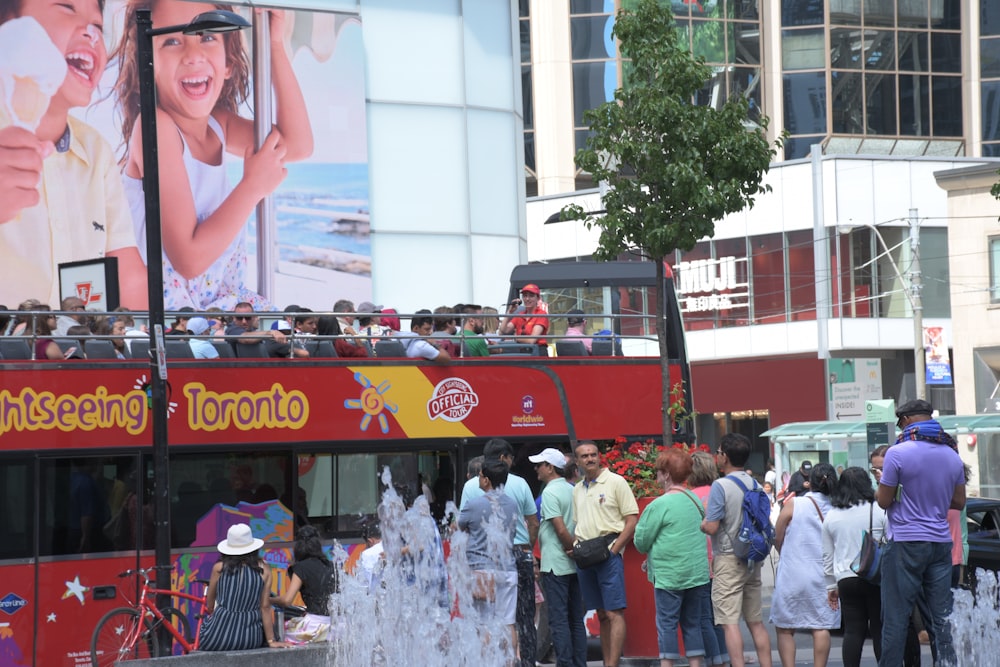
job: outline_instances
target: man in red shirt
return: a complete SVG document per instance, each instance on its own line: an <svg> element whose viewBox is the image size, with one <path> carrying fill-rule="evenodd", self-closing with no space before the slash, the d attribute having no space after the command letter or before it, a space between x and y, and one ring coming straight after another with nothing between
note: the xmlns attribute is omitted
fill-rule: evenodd
<svg viewBox="0 0 1000 667"><path fill-rule="evenodd" d="M520 291L522 305L518 305L516 301L509 305L508 316L500 328L500 335L515 335L516 342L534 344L541 346L547 345L544 336L549 328L548 308L540 299L540 290L536 284L527 284Z"/></svg>

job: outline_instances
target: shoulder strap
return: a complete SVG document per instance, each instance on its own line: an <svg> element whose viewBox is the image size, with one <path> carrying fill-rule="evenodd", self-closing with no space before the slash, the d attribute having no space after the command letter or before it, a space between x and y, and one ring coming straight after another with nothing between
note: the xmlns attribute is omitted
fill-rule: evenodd
<svg viewBox="0 0 1000 667"><path fill-rule="evenodd" d="M874 502L871 502L870 505L869 529L869 535L873 534L872 533L873 527L873 516Z"/></svg>
<svg viewBox="0 0 1000 667"><path fill-rule="evenodd" d="M825 520L822 512L819 507L814 498L807 496L807 498L811 501L815 508L819 516L821 523Z"/></svg>
<svg viewBox="0 0 1000 667"><path fill-rule="evenodd" d="M739 486L742 491L744 495L749 491L746 485L734 474L730 474L725 477ZM757 486L755 479L753 482L754 486L753 488L756 490Z"/></svg>
<svg viewBox="0 0 1000 667"><path fill-rule="evenodd" d="M701 516L704 520L706 514L703 506L701 502L697 497L692 494L690 490L681 490L681 493L687 497L695 504L698 509Z"/></svg>

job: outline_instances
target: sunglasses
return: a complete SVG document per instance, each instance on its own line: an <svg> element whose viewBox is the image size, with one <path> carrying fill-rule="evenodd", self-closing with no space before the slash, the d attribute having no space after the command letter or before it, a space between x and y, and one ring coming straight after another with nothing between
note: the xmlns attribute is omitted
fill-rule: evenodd
<svg viewBox="0 0 1000 667"><path fill-rule="evenodd" d="M232 317L234 321L246 321L251 320L253 316L238 316L240 315Z"/></svg>

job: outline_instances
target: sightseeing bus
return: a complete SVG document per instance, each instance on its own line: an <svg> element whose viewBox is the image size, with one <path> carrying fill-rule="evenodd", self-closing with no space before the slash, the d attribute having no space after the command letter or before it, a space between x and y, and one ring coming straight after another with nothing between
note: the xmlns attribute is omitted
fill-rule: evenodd
<svg viewBox="0 0 1000 667"><path fill-rule="evenodd" d="M168 454L171 552L174 588L187 589L195 579L206 578L229 526L243 521L266 541L265 560L278 571L274 585L284 582L295 526L316 525L327 543L358 544L364 520L374 518L383 488L378 476L388 467L395 486L433 496L435 513L462 490L467 462L490 437L503 437L516 444L516 468L536 484L527 456L546 446L571 447L576 441L660 433L660 368L657 358L623 357L560 358L494 355L478 359L459 359L447 367L409 359L168 359ZM60 667L89 664L90 635L102 614L129 601L136 583L116 577L124 569L154 564L153 492L155 488L148 362L86 360L51 362L0 361L0 665ZM682 381L682 368L671 365L671 383Z"/></svg>

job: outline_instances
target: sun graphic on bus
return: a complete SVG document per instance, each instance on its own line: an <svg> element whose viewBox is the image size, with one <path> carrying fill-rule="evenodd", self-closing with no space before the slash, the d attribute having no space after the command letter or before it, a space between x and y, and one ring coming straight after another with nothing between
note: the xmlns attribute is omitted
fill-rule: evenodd
<svg viewBox="0 0 1000 667"><path fill-rule="evenodd" d="M136 379L133 389L142 391L147 394L147 407L152 408L152 384L150 380L149 381L145 374ZM169 382L165 384L167 404L167 415L168 419L174 414L178 405L177 402L171 400L172 389Z"/></svg>
<svg viewBox="0 0 1000 667"><path fill-rule="evenodd" d="M354 374L354 379L363 389L358 399L346 399L344 403L346 409L361 410L365 413L360 422L360 430L367 431L373 417L377 417L378 422L383 434L388 433L389 426L385 411L395 414L399 406L386 400L384 394L392 387L388 381L384 381L376 387L371 382L361 371Z"/></svg>

